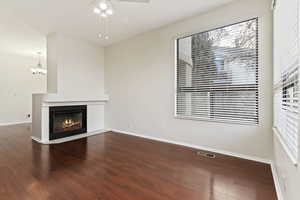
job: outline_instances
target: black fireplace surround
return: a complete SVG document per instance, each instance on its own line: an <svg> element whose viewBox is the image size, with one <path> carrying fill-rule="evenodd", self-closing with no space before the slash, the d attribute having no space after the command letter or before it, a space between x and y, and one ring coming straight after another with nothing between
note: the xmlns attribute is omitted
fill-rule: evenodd
<svg viewBox="0 0 300 200"><path fill-rule="evenodd" d="M49 132L50 134L49 139L52 140L71 136L79 134L86 133L87 131L87 106L85 105L82 105L78 106L60 106L50 107L49 110Z"/></svg>

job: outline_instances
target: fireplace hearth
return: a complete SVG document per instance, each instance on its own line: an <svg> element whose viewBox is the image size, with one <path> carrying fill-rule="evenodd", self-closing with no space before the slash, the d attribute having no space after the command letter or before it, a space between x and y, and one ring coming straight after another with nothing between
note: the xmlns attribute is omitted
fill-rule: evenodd
<svg viewBox="0 0 300 200"><path fill-rule="evenodd" d="M50 107L49 110L49 128L50 134L49 139L52 140L71 136L79 134L86 133L87 131L87 106L85 105L82 105L78 106L60 106Z"/></svg>

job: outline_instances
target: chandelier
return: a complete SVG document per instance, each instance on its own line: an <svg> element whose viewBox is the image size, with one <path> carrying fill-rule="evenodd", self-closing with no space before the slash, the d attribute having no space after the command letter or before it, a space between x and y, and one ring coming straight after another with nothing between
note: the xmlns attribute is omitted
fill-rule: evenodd
<svg viewBox="0 0 300 200"><path fill-rule="evenodd" d="M31 70L32 74L36 75L40 74L38 75L46 75L47 73L47 69L43 68L41 62L41 52L39 52L37 53L39 58L38 63L36 67L31 67Z"/></svg>

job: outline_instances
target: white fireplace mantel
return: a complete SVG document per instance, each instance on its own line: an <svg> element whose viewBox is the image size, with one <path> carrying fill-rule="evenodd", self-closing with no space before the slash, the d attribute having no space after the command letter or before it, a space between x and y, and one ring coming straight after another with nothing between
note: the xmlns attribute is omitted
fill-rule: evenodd
<svg viewBox="0 0 300 200"><path fill-rule="evenodd" d="M102 133L106 131L104 128L104 107L106 103L109 99L108 96L103 96L103 98L89 100L87 99L59 98L52 98L56 96L53 96L45 94L33 94L32 117L33 117L32 126L32 139L40 143L45 144L51 144L60 143L93 135ZM87 133L82 134L60 139L54 140L49 140L49 108L53 106L72 106L74 105L87 105Z"/></svg>

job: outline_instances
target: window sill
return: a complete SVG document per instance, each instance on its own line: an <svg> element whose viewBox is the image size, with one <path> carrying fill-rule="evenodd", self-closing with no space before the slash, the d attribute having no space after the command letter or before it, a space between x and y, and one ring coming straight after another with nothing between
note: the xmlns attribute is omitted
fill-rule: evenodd
<svg viewBox="0 0 300 200"><path fill-rule="evenodd" d="M286 153L293 164L293 165L297 167L298 166L298 162L297 161L292 155L288 149L288 148L284 142L281 135L280 134L276 127L273 127L273 130L274 134L278 140L285 152Z"/></svg>
<svg viewBox="0 0 300 200"><path fill-rule="evenodd" d="M259 124L255 124L251 123L234 121L224 120L212 119L196 117L186 116L176 115L175 113L174 118L177 119L187 120L198 121L209 122L214 123L229 124L234 125L251 126L259 126Z"/></svg>

